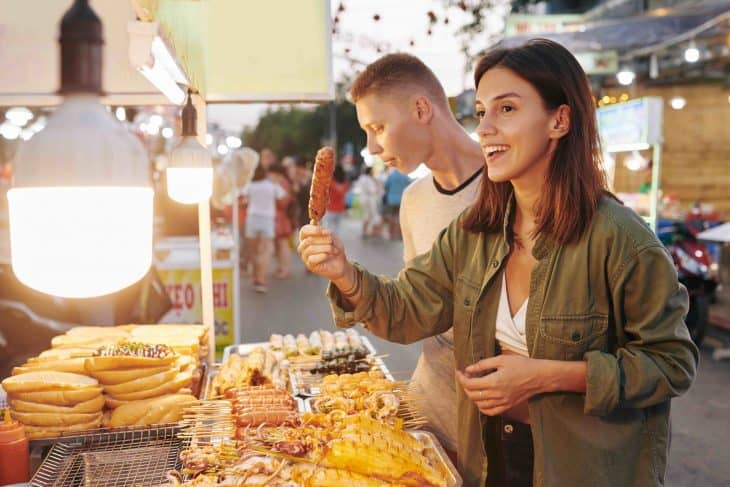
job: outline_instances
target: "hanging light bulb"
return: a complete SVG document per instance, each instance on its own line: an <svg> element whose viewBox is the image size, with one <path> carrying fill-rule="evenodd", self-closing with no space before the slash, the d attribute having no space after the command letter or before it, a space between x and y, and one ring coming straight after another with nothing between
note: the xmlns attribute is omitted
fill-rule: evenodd
<svg viewBox="0 0 730 487"><path fill-rule="evenodd" d="M149 165L144 148L99 101L102 90L102 24L86 0L76 0L61 21L61 87L59 92L64 98L63 104L50 116L44 129L21 145L16 156L14 187L8 192L11 259L13 270L19 280L34 289L57 296L78 298L104 295L128 286L143 277L152 262L153 195L148 176Z"/></svg>
<svg viewBox="0 0 730 487"><path fill-rule="evenodd" d="M692 39L689 44L688 48L684 51L684 57L687 62L692 63L699 61L700 57L700 50L696 47L694 39Z"/></svg>
<svg viewBox="0 0 730 487"><path fill-rule="evenodd" d="M623 67L617 74L617 79L620 84L624 86L627 86L632 84L636 76L634 71L627 67Z"/></svg>
<svg viewBox="0 0 730 487"><path fill-rule="evenodd" d="M192 92L188 90L188 97L187 102L182 111L182 142L171 152L169 164L166 170L168 194L172 199L181 203L190 204L199 203L209 198L212 193L213 175L212 162L210 152L197 139L197 132L196 128L197 118L196 110L192 103Z"/></svg>

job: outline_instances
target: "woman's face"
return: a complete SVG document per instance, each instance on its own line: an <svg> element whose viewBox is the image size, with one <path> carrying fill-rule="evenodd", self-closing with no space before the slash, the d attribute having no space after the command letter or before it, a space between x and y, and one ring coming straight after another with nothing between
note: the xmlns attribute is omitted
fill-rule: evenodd
<svg viewBox="0 0 730 487"><path fill-rule="evenodd" d="M476 112L479 122L477 129L480 144L486 160L487 174L490 180L497 182L513 181L538 182L544 181L558 139L568 131L560 128L565 122L564 117L568 107L564 105L552 112L546 110L543 100L535 88L528 82L507 68L496 67L486 71L479 82L476 93Z"/></svg>

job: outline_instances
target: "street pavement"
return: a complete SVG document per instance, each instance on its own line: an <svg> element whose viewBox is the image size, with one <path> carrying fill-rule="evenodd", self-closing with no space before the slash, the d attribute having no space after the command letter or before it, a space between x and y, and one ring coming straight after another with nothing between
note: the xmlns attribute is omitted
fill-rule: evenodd
<svg viewBox="0 0 730 487"><path fill-rule="evenodd" d="M665 485L672 487L730 487L730 465L728 453L730 449L730 360L717 362L712 359L712 348L723 344L730 345L730 333L715 329L711 331L703 350L697 379L689 392L672 402L672 447ZM334 330L330 310L324 295L327 281L306 272L298 256L293 255L293 277L284 280L270 279L268 294L256 294L245 276L241 286L241 342L267 341L271 333L308 333L319 328ZM345 219L340 232L349 258L359 262L378 274L395 275L402 266L402 243L374 238L361 239L360 221ZM416 363L422 347L418 344L404 346L390 343L368 335L379 354L387 354L385 361L397 379L408 379Z"/></svg>

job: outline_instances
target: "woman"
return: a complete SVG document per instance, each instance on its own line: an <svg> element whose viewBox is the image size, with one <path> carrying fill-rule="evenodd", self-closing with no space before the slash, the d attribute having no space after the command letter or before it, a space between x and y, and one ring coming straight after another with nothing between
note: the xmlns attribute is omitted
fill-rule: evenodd
<svg viewBox="0 0 730 487"><path fill-rule="evenodd" d="M466 485L635 486L663 485L668 452L670 399L686 391L694 378L698 356L683 320L689 301L665 249L636 213L619 204L605 189L594 110L588 80L574 57L560 45L548 40L533 40L518 48L493 50L480 60L475 71L477 130L488 169L478 201L443 232L429 253L415 258L395 280L375 276L347 261L342 243L326 230L308 226L302 229L300 251L307 267L333 281L328 292L338 327L362 321L373 334L404 344L443 332L453 322L459 399L459 468Z"/></svg>
<svg viewBox="0 0 730 487"><path fill-rule="evenodd" d="M248 248L253 256L253 286L255 291L259 293L266 293L268 290L267 286L268 268L271 256L275 232L276 201L287 197L283 187L267 179L267 170L261 164L256 167L251 183L244 188L243 192L247 199L247 209L245 234L248 241Z"/></svg>

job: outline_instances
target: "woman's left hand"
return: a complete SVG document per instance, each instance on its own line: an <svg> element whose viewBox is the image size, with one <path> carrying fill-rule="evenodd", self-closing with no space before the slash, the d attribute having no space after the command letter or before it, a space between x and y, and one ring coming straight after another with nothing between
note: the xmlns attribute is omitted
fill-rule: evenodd
<svg viewBox="0 0 730 487"><path fill-rule="evenodd" d="M456 371L457 378L469 399L473 401L483 414L491 416L499 415L525 401L541 391L542 377L542 369L540 365L540 360L514 355L500 355L484 359L466 368L464 372Z"/></svg>

